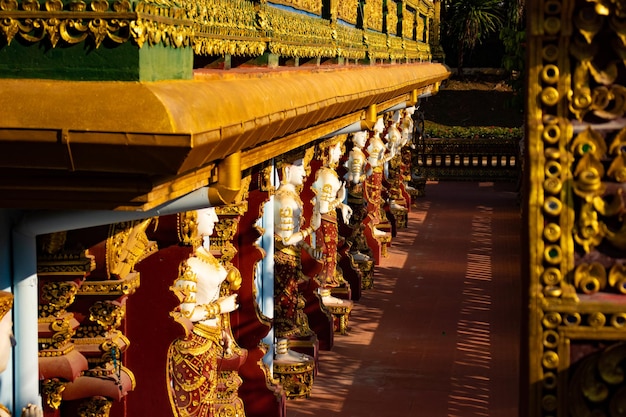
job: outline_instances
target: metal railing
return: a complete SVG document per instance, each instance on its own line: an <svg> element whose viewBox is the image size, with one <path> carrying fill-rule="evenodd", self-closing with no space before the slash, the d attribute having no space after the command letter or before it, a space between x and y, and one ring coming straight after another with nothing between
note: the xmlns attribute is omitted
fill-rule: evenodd
<svg viewBox="0 0 626 417"><path fill-rule="evenodd" d="M519 141L512 139L450 139L420 138L417 142L413 157L414 173L427 180L470 180L474 181L489 180L499 180L516 181L520 175L521 167Z"/></svg>

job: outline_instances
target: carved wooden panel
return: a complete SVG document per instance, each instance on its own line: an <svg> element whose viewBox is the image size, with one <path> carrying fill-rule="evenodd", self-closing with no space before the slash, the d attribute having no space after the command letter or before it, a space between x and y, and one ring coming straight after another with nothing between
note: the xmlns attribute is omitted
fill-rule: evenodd
<svg viewBox="0 0 626 417"><path fill-rule="evenodd" d="M359 5L359 0L338 0L337 13L338 19L342 20L349 23L356 25L357 21L357 13Z"/></svg>
<svg viewBox="0 0 626 417"><path fill-rule="evenodd" d="M536 0L528 3L529 32L528 37L529 56L528 122L526 177L529 183L527 198L529 258L528 384L529 396L528 414L535 416L576 416L595 415L616 416L623 412L625 387L623 377L623 359L626 336L626 234L624 190L626 181L624 105L626 101L624 53L626 46L625 2L602 0Z"/></svg>
<svg viewBox="0 0 626 417"><path fill-rule="evenodd" d="M366 3L366 27L375 31L382 32L383 28L383 0L368 0Z"/></svg>

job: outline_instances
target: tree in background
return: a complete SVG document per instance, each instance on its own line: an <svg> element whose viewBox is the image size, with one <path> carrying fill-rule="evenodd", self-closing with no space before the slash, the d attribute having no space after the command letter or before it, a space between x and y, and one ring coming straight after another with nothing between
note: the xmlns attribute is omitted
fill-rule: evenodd
<svg viewBox="0 0 626 417"><path fill-rule="evenodd" d="M466 52L470 52L488 35L501 29L503 24L502 20L503 10L503 1L499 0L446 0L442 2L442 23L444 27L445 34L456 43L457 55L457 73L461 78L463 75L463 63Z"/></svg>
<svg viewBox="0 0 626 417"><path fill-rule="evenodd" d="M522 95L524 87L526 31L524 30L525 26L525 0L504 0L503 3L506 19L506 23L500 32L500 39L504 45L505 53L502 60L502 65L509 73L508 83L516 94L513 101L512 106L523 109L523 99Z"/></svg>

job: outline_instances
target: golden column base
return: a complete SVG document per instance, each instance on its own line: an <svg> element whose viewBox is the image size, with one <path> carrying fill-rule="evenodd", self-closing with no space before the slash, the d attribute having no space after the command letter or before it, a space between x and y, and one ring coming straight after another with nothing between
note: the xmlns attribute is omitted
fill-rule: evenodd
<svg viewBox="0 0 626 417"><path fill-rule="evenodd" d="M315 365L314 359L307 355L303 355L300 361L274 359L273 366L273 371L275 376L280 382L285 392L286 397L290 399L299 398L309 398L313 385Z"/></svg>
<svg viewBox="0 0 626 417"><path fill-rule="evenodd" d="M392 238L391 233L390 227L379 227L382 225L377 225L377 228L379 228L379 230L386 231L386 235L375 235L375 239L379 241L380 242L381 256L382 257L388 257L388 250L387 252L388 247L391 243ZM388 229L389 231L386 230Z"/></svg>
<svg viewBox="0 0 626 417"><path fill-rule="evenodd" d="M408 209L404 208L393 208L392 207L391 212L395 220L397 229L405 228L407 227L408 215Z"/></svg>
<svg viewBox="0 0 626 417"><path fill-rule="evenodd" d="M329 310L333 317L334 327L335 332L343 335L347 334L349 316L353 307L353 301L349 300L343 300L343 304L333 305L326 305L326 308Z"/></svg>
<svg viewBox="0 0 626 417"><path fill-rule="evenodd" d="M362 261L355 261L358 267L362 274L361 288L362 290L371 289L374 287L374 261L370 260L366 260Z"/></svg>

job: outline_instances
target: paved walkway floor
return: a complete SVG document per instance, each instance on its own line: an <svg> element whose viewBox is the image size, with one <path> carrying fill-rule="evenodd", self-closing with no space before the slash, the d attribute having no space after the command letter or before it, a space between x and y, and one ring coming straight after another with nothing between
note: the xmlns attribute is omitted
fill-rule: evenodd
<svg viewBox="0 0 626 417"><path fill-rule="evenodd" d="M351 314L349 335L336 335L333 350L320 352L320 369L310 398L287 401L287 417L350 417L508 417L517 415L520 307L520 213L514 186L504 183L441 182L427 184L425 197L418 199L409 216L408 228L399 231L386 258L376 267L374 289L364 291Z"/></svg>

